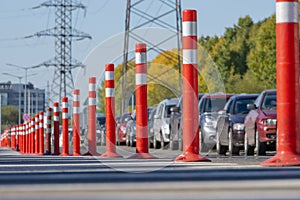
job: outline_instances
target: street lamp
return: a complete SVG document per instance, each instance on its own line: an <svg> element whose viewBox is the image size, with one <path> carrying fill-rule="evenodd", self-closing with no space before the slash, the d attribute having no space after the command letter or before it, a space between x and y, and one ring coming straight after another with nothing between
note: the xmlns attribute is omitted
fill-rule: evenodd
<svg viewBox="0 0 300 200"><path fill-rule="evenodd" d="M27 83L28 85L27 80L27 76L28 78L27 73L27 71L30 69L36 68L34 67L25 67L13 64L7 63L5 64L12 67L14 67L25 70L25 86L24 101L24 113L26 113L26 107L27 91ZM27 110L27 113L29 113L29 110Z"/></svg>
<svg viewBox="0 0 300 200"><path fill-rule="evenodd" d="M9 73L3 73L1 74L6 75L14 77L19 79L19 113L18 124L21 124L21 81L22 77L21 76L17 76Z"/></svg>

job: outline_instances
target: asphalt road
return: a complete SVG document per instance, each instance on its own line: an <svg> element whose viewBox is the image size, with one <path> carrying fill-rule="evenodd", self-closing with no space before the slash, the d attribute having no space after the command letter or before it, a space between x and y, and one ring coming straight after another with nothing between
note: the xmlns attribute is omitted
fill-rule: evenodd
<svg viewBox="0 0 300 200"><path fill-rule="evenodd" d="M174 162L174 158L179 155L180 151L158 150L151 150L152 154L158 157L158 159L137 160L126 158L134 153L134 148L122 147L117 149L125 158L111 159L101 159L97 157L72 157L21 155L8 149L0 149L0 199L125 199L300 199L300 167L268 168L258 165L270 156L257 158L251 157L246 159L242 156L230 157L218 157L212 153L207 156L213 162L198 162L188 163ZM103 154L105 148L101 147L97 150Z"/></svg>

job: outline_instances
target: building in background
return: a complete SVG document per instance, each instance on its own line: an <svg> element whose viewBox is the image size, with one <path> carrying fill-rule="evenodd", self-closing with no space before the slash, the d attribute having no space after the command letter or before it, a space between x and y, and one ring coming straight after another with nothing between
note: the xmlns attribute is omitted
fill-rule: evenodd
<svg viewBox="0 0 300 200"><path fill-rule="evenodd" d="M21 113L25 114L23 113L35 114L41 111L45 111L45 90L43 89L34 88L33 84L29 82L27 85L27 95L24 95L25 91L25 84L14 83L8 82L4 83L0 83L0 92L2 99L2 106L5 106L12 105L18 108L19 108L19 92L21 93L20 98L21 102L20 105L21 109ZM26 96L26 106L24 106L24 96ZM27 112L24 111L24 108L26 108Z"/></svg>

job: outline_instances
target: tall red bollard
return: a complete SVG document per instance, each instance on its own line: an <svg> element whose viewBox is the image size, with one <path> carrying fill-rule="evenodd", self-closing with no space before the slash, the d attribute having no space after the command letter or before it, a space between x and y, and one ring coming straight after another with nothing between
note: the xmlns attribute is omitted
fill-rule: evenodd
<svg viewBox="0 0 300 200"><path fill-rule="evenodd" d="M136 55L135 59L136 65L136 153L128 158L137 159L146 159L155 158L154 156L148 153L148 131L147 96L147 73L146 44L142 43L138 43L140 44L136 44Z"/></svg>
<svg viewBox="0 0 300 200"><path fill-rule="evenodd" d="M15 150L16 146L16 140L15 127L13 127L15 126L11 127L11 149L14 150Z"/></svg>
<svg viewBox="0 0 300 200"><path fill-rule="evenodd" d="M31 143L30 153L32 153L32 154L36 152L34 152L35 148L35 141L36 143L35 138L35 118L32 118L31 123L31 131L30 135Z"/></svg>
<svg viewBox="0 0 300 200"><path fill-rule="evenodd" d="M69 145L68 128L68 99L67 97L63 97L62 100L62 144L62 154L61 152L60 156L69 156Z"/></svg>
<svg viewBox="0 0 300 200"><path fill-rule="evenodd" d="M299 52L298 19L298 0L276 0L276 46L277 54L276 52L277 96L277 152L275 156L261 163L262 166L300 166L300 156L297 152L297 144L300 149L299 143L300 137L300 129L297 127L299 123L300 100L299 95L300 95L299 78Z"/></svg>
<svg viewBox="0 0 300 200"><path fill-rule="evenodd" d="M24 125L25 121L22 125L21 123L20 129L21 128L20 132L21 132L20 147L20 151L23 155L25 152L24 148L25 146L25 129L24 131L25 123Z"/></svg>
<svg viewBox="0 0 300 200"><path fill-rule="evenodd" d="M39 154L39 137L40 139L39 134L39 114L36 114L35 117L35 138L34 136L35 140L35 152L33 153L38 154Z"/></svg>
<svg viewBox="0 0 300 200"><path fill-rule="evenodd" d="M52 112L52 108L48 107L46 111L46 115L47 119L46 124L46 149L45 154L47 155L51 155L51 120Z"/></svg>
<svg viewBox="0 0 300 200"><path fill-rule="evenodd" d="M89 96L88 115L88 151L85 155L91 156L91 155L95 156L99 156L100 155L96 150L96 78L94 77L90 77L89 80Z"/></svg>
<svg viewBox="0 0 300 200"><path fill-rule="evenodd" d="M197 14L196 10L183 10L183 20L182 24L183 30L182 34L183 62L182 78L183 100L182 123L183 121L183 154L177 157L176 161L190 162L203 161L211 161L206 158L199 155L199 131L198 133L199 126L198 103L198 56L197 33Z"/></svg>
<svg viewBox="0 0 300 200"><path fill-rule="evenodd" d="M112 64L107 64L105 68L105 86L106 106L106 152L100 157L106 158L121 157L120 155L116 153L116 135L115 130L116 126L115 117L115 101L114 94L115 96L114 87L114 65Z"/></svg>
<svg viewBox="0 0 300 200"><path fill-rule="evenodd" d="M40 112L39 115L39 155L44 155L44 112Z"/></svg>
<svg viewBox="0 0 300 200"><path fill-rule="evenodd" d="M15 144L15 150L18 151L19 151L19 127L18 129L19 125L18 123L15 127L15 139L16 137L15 141L16 139Z"/></svg>
<svg viewBox="0 0 300 200"><path fill-rule="evenodd" d="M54 150L53 155L58 155L60 154L59 147L59 120L60 122L59 117L60 114L59 109L59 104L58 102L54 102L53 107L53 126L54 145L53 143L54 147Z"/></svg>
<svg viewBox="0 0 300 200"><path fill-rule="evenodd" d="M76 89L73 92L73 123L72 121L73 127L73 156L78 156L82 155L80 153L80 110L79 112L80 104L79 98L80 92L80 90Z"/></svg>
<svg viewBox="0 0 300 200"><path fill-rule="evenodd" d="M29 131L29 122L31 121L28 120L25 125L25 154L28 154L29 150L28 152L29 142L29 137L28 139L29 133L28 135Z"/></svg>
<svg viewBox="0 0 300 200"><path fill-rule="evenodd" d="M31 146L31 134L30 136L31 130L31 120L33 119L29 119L28 123L27 124L27 136L26 134L27 140L27 154L28 154L32 153L30 152Z"/></svg>

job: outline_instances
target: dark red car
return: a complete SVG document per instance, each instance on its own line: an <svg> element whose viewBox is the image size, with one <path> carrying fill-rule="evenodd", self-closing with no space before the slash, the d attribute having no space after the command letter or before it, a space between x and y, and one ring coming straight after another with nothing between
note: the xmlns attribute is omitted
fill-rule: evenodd
<svg viewBox="0 0 300 200"><path fill-rule="evenodd" d="M261 93L253 104L248 104L247 107L250 111L246 117L244 122L245 126L245 150L248 155L253 155L255 147L258 155L265 155L267 150L276 150L277 125L276 98L276 90L266 90Z"/></svg>
<svg viewBox="0 0 300 200"><path fill-rule="evenodd" d="M118 124L117 122L116 133L116 138L117 136L116 140L117 144L125 144L126 140L126 125L128 120L129 120L131 113L124 113L120 118Z"/></svg>

